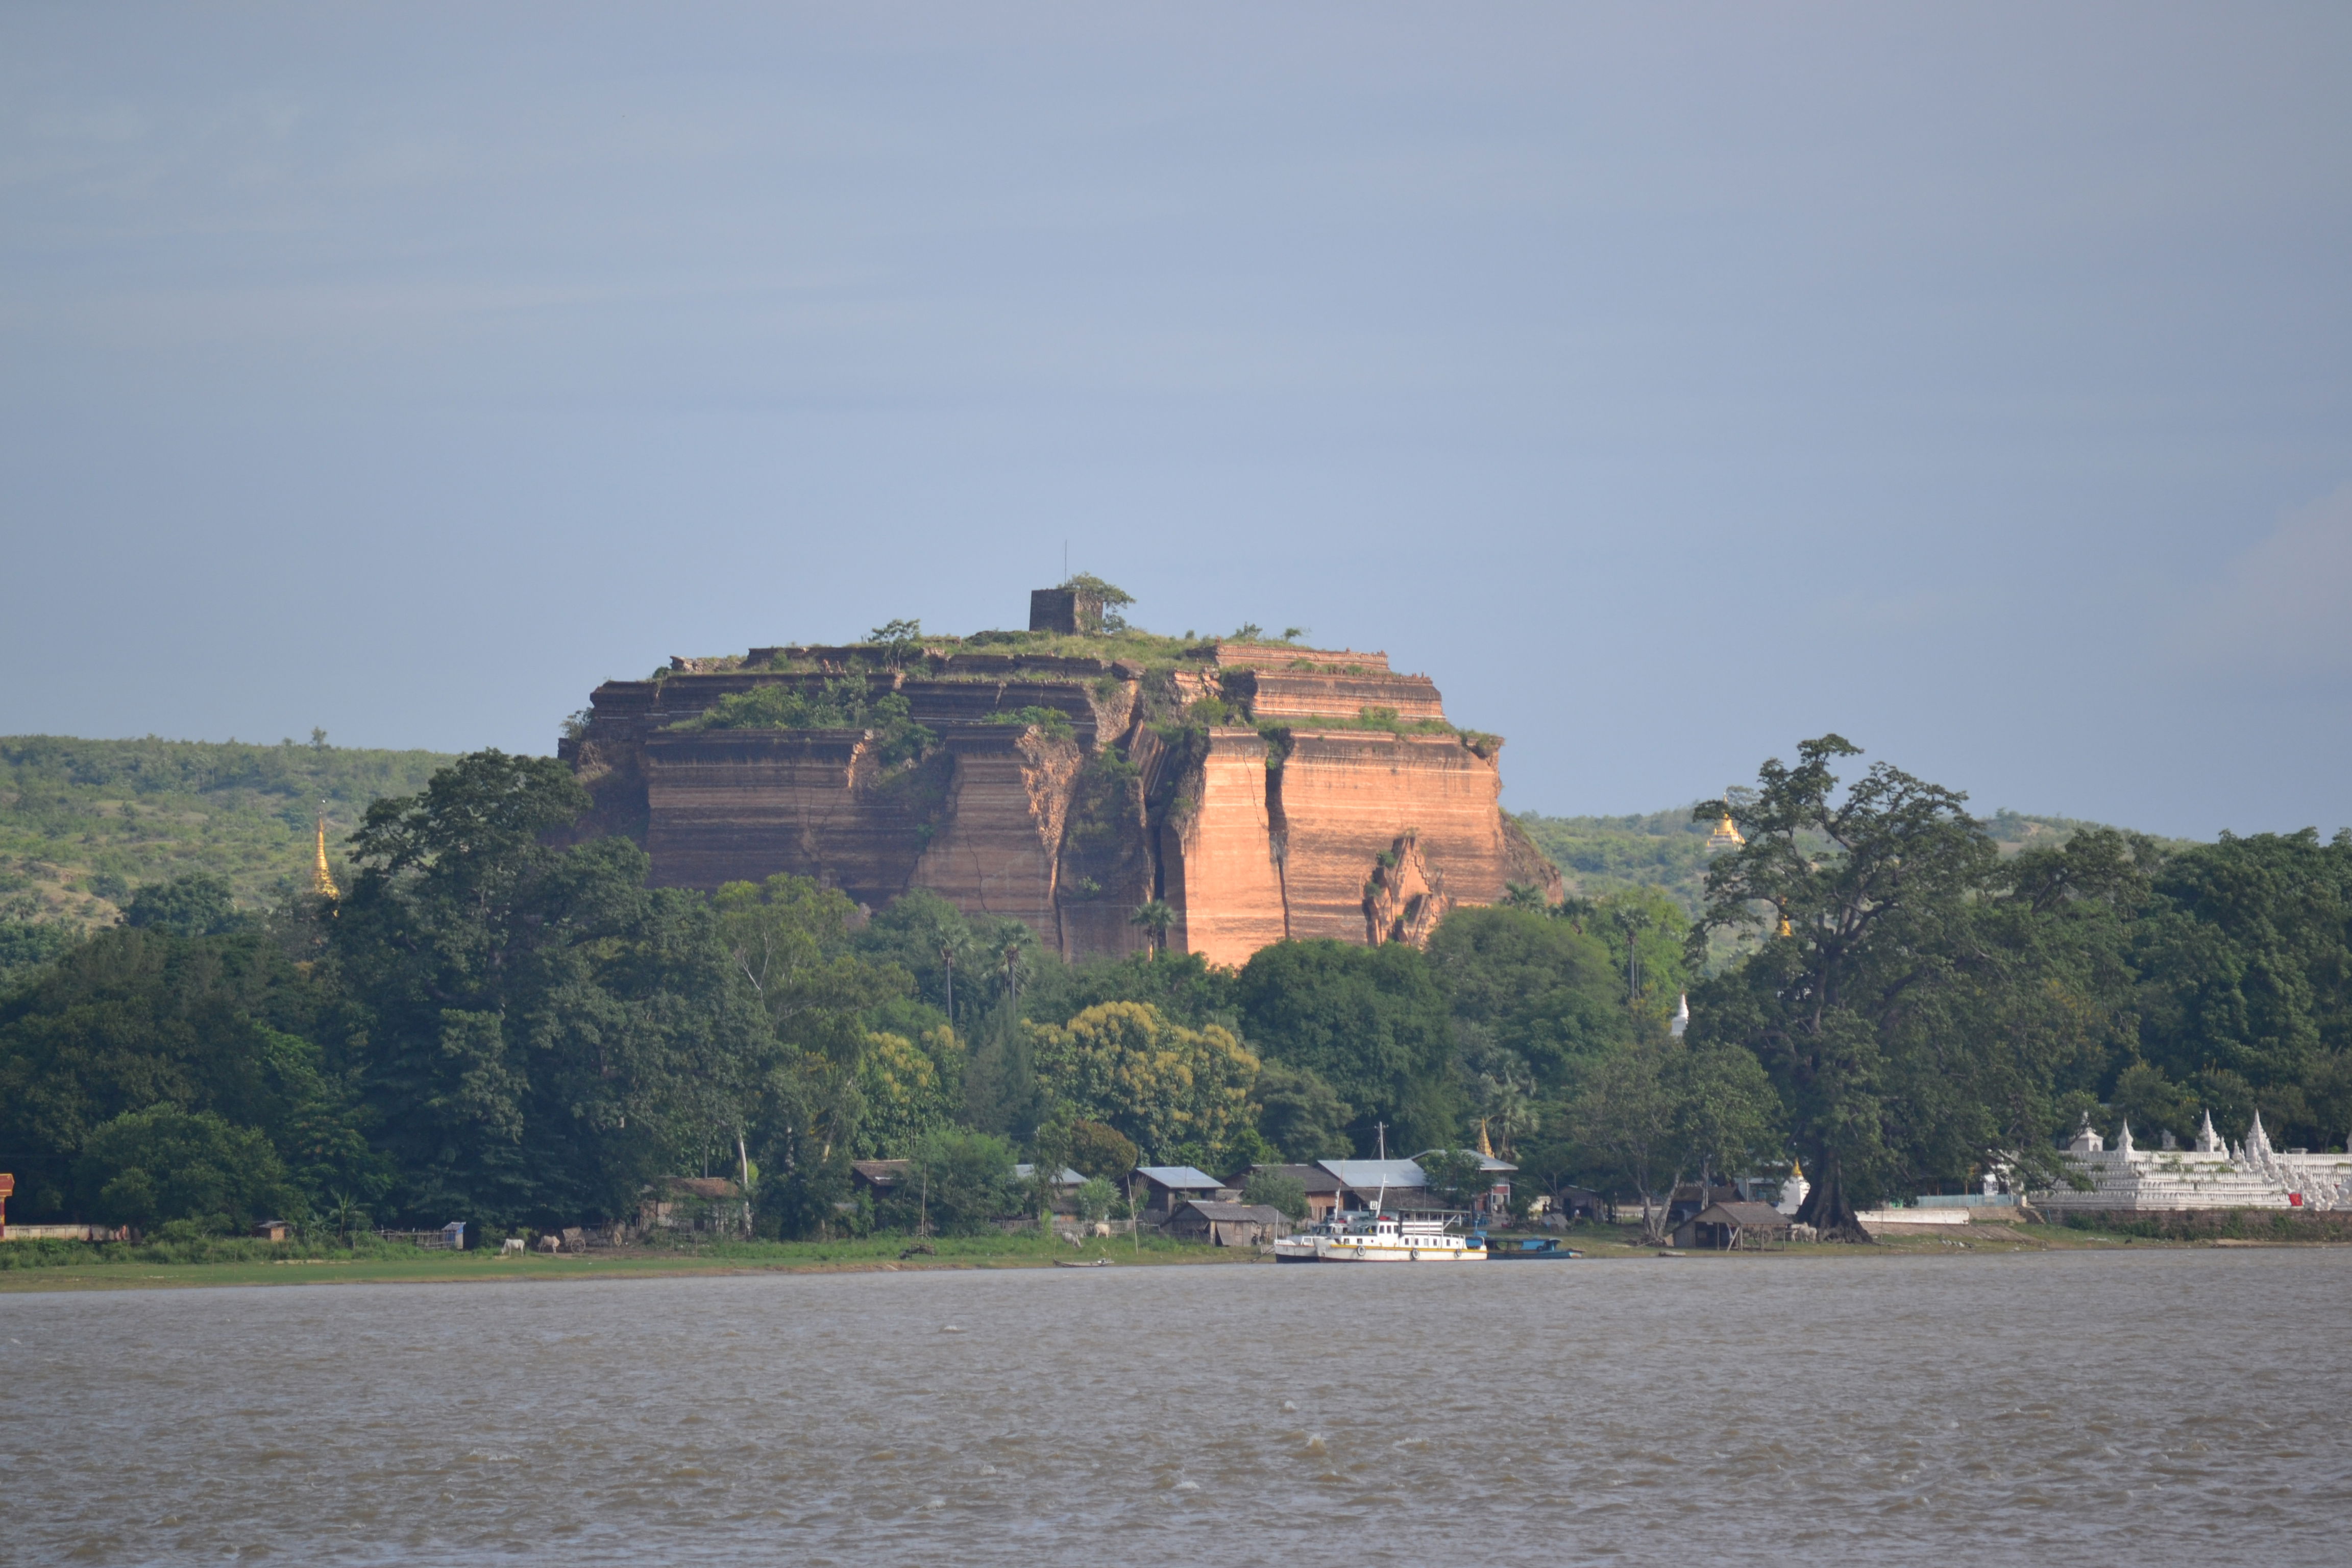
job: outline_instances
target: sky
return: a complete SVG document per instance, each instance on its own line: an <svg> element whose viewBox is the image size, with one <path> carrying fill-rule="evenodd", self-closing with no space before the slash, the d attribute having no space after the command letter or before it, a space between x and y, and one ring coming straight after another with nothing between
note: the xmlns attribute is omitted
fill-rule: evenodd
<svg viewBox="0 0 2352 1568"><path fill-rule="evenodd" d="M1505 734L1506 805L1558 814L1654 811L1711 795L1825 731L1975 801L2189 837L2352 825L2352 6L1261 4L1257 5L15 5L0 9L0 733L168 736L544 752L597 681L757 644L845 639L901 616L938 632L1024 625L1028 590L1085 570L1132 592L1137 623L1170 632L1293 626L1433 676L1456 722Z"/></svg>

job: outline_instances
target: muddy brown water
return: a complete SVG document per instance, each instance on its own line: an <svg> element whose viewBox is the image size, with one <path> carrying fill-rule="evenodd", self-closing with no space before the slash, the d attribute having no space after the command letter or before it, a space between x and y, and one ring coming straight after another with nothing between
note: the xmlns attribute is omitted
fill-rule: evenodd
<svg viewBox="0 0 2352 1568"><path fill-rule="evenodd" d="M205 1289L0 1298L0 1560L7 1563L611 1563L1425 1564L2346 1562L2352 1526L2352 1251L2120 1251L2111 1255L1599 1261L1454 1268L1177 1268L734 1277L631 1281Z"/></svg>

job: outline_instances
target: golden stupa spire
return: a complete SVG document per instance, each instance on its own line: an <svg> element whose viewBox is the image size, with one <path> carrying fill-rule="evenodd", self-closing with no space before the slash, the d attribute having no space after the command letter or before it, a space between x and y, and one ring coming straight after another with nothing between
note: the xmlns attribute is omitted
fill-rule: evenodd
<svg viewBox="0 0 2352 1568"><path fill-rule="evenodd" d="M1739 848L1745 845L1744 837L1739 832L1728 809L1728 792L1727 792L1725 808L1715 829L1707 837L1706 848L1710 852Z"/></svg>
<svg viewBox="0 0 2352 1568"><path fill-rule="evenodd" d="M313 892L331 900L340 900L339 889L331 876L328 860L325 833L325 805L321 801L317 821L316 851L312 876Z"/></svg>
<svg viewBox="0 0 2352 1568"><path fill-rule="evenodd" d="M1482 1117L1479 1121L1478 1153L1489 1159L1496 1157L1489 1139L1486 1118Z"/></svg>

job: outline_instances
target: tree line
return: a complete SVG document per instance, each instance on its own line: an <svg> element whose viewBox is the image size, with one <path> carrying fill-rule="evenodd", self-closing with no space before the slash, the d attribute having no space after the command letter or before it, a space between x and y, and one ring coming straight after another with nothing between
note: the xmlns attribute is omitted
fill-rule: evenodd
<svg viewBox="0 0 2352 1568"><path fill-rule="evenodd" d="M762 1234L803 1237L908 1221L859 1195L853 1159L916 1158L929 1224L968 1225L1024 1201L1013 1161L1110 1177L1139 1160L1231 1172L1251 1163L1464 1147L1483 1133L1522 1169L1519 1195L1580 1184L1659 1204L1677 1182L1802 1163L1814 1184L1808 1217L1834 1233L1881 1197L2000 1168L2021 1181L2052 1179L2056 1142L2084 1116L2188 1134L2205 1106L2230 1126L2260 1110L2284 1140L2317 1144L2347 1123L2347 841L2302 834L2224 839L2176 853L2109 831L2003 859L1958 795L1878 763L1845 788L1832 770L1854 749L1830 736L1727 804L1747 842L1714 861L1699 921L1652 889L1548 907L1533 896L1449 914L1425 948L1284 942L1228 970L1181 953L1065 963L1019 921L971 916L919 889L866 918L845 896L788 875L702 892L646 887L647 858L626 839L548 847L587 801L560 763L485 751L457 760L414 795L376 802L350 844L356 874L340 903L300 896L257 916L202 876L140 889L120 926L65 948L0 992L0 1166L16 1173L18 1218L86 1218L173 1234L234 1231L267 1215L342 1228L470 1220L482 1234L624 1217L665 1174L748 1179ZM1669 1027L1687 992L1690 1029Z"/></svg>

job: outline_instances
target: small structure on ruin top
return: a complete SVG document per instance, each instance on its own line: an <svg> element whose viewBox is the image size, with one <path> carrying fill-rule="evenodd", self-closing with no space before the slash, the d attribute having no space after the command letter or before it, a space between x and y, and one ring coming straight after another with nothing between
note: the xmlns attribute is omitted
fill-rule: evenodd
<svg viewBox="0 0 2352 1568"><path fill-rule="evenodd" d="M1284 938L1326 937L1363 943L1423 942L1449 909L1502 901L1515 882L1559 899L1560 877L1499 805L1501 738L1454 725L1430 678L1391 670L1385 654L1263 638L1167 638L1125 626L1127 594L1082 576L1032 595L1028 629L941 637L898 621L860 644L757 647L741 655L673 658L650 679L604 682L558 751L595 800L576 835L624 834L647 849L656 885L702 887L788 872L811 878L875 910L916 886L938 891L968 913L1018 917L1066 958L1171 949L1230 965Z"/></svg>

